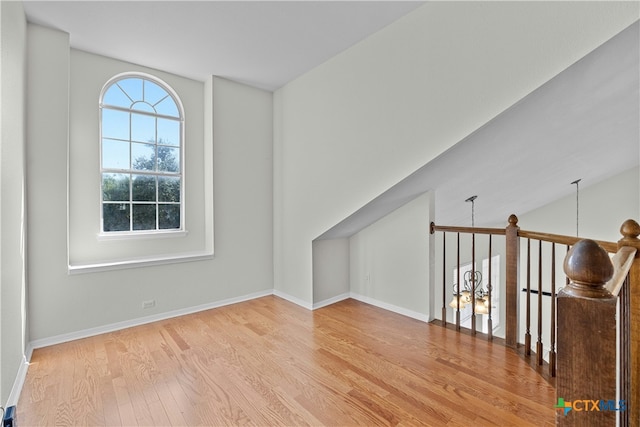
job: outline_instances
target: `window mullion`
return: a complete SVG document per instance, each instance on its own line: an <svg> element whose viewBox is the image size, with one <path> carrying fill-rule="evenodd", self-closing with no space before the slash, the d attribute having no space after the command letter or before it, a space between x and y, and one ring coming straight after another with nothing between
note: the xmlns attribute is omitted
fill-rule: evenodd
<svg viewBox="0 0 640 427"><path fill-rule="evenodd" d="M133 165L133 147L132 143L131 138L133 132L132 125L132 114L133 113L129 112L129 231L133 231L133 214L134 216L133 207L133 177L131 173Z"/></svg>
<svg viewBox="0 0 640 427"><path fill-rule="evenodd" d="M133 180L131 172L129 175L129 231L133 231Z"/></svg>
<svg viewBox="0 0 640 427"><path fill-rule="evenodd" d="M159 180L157 175L156 174L155 181L155 208L156 216L155 214L156 224L156 230L160 230L159 223Z"/></svg>
<svg viewBox="0 0 640 427"><path fill-rule="evenodd" d="M166 115L159 113L152 113L147 111L141 110L135 110L128 108L113 105L105 104L101 104L100 107L104 109L108 109L126 112L149 116L171 120L181 122L181 118L173 116Z"/></svg>
<svg viewBox="0 0 640 427"><path fill-rule="evenodd" d="M155 173L150 171L130 169L112 169L106 168L101 170L105 173L132 173L138 175L158 176L169 177L177 177L177 178L181 177L181 173L175 172L160 171Z"/></svg>

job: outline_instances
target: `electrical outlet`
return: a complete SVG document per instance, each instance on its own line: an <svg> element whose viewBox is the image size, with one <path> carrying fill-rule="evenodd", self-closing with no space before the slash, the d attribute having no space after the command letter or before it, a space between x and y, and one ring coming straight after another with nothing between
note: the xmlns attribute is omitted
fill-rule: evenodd
<svg viewBox="0 0 640 427"><path fill-rule="evenodd" d="M150 299L152 300L147 300L142 302L142 308L145 309L149 309L155 307L156 304L155 299Z"/></svg>

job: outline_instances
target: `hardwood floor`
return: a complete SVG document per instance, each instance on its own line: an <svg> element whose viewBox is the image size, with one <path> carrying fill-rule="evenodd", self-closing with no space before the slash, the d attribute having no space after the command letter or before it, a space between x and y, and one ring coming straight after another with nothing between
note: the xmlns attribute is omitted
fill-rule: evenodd
<svg viewBox="0 0 640 427"><path fill-rule="evenodd" d="M237 425L282 426L429 425L433 426L508 425L555 425L555 391L510 349L399 315L350 299L312 312L273 296L259 299L67 343L35 350L18 406L18 421L21 426L52 425Z"/></svg>

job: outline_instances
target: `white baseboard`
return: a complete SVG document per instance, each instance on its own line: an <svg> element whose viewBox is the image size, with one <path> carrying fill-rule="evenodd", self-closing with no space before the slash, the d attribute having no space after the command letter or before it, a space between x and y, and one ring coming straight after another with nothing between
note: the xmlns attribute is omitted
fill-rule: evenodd
<svg viewBox="0 0 640 427"><path fill-rule="evenodd" d="M425 322L431 321L428 315L410 310L377 300L370 297L351 292L349 296L354 299L389 311L419 320Z"/></svg>
<svg viewBox="0 0 640 427"><path fill-rule="evenodd" d="M37 340L31 341L29 347L35 349L102 334L158 321L181 316L233 304L271 295L274 291L270 290L261 291L242 296L186 308L138 318L74 332L55 336Z"/></svg>
<svg viewBox="0 0 640 427"><path fill-rule="evenodd" d="M31 343L28 343L25 352L25 358L28 363L30 363L34 348Z"/></svg>
<svg viewBox="0 0 640 427"><path fill-rule="evenodd" d="M17 405L24 383L25 382L29 364L26 356L23 356L23 360L22 360L19 368L13 385L6 403L6 407Z"/></svg>
<svg viewBox="0 0 640 427"><path fill-rule="evenodd" d="M300 306L309 310L312 310L313 308L312 304L299 298L295 297L291 295L275 289L273 291L273 295L286 300Z"/></svg>
<svg viewBox="0 0 640 427"><path fill-rule="evenodd" d="M289 301L310 310L315 310L341 301L350 298L396 313L425 322L429 322L432 320L428 315L397 306L366 296L352 292L341 294L314 304L311 304L298 298L277 290L273 290L274 295Z"/></svg>
<svg viewBox="0 0 640 427"><path fill-rule="evenodd" d="M350 298L350 293L345 293L313 304L312 309L314 310L333 304L344 300Z"/></svg>

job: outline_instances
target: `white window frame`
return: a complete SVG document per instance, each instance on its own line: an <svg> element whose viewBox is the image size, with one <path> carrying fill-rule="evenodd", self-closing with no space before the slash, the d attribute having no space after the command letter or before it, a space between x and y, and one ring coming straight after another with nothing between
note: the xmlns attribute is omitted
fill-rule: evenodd
<svg viewBox="0 0 640 427"><path fill-rule="evenodd" d="M99 240L110 240L152 238L180 237L188 235L185 224L186 217L185 212L185 175L185 116L183 104L178 94L171 86L161 79L151 74L139 72L126 72L115 75L105 83L100 93L99 102L99 175L99 195ZM168 93L174 102L179 114L180 138L179 150L180 154L180 227L173 229L158 229L158 214L156 210L156 230L133 230L131 218L130 230L122 231L104 231L103 222L104 205L102 183L103 173L108 172L118 173L139 174L159 177L164 175L158 171L150 172L145 172L132 169L131 164L129 169L115 170L103 167L103 108L161 118L175 120L176 118L159 114L104 104L103 100L106 93L116 82L131 78L147 80L159 86ZM133 200L129 200L130 210L130 215L132 218L132 210ZM130 134L129 141L129 150L131 150L132 143ZM157 206L159 202L157 198L153 204ZM132 183L130 179L130 192Z"/></svg>

